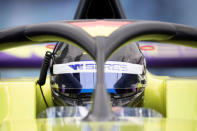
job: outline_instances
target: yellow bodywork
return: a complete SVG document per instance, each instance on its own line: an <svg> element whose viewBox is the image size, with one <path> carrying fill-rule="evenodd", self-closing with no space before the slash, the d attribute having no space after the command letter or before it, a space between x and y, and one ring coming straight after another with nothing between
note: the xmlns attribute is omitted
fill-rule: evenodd
<svg viewBox="0 0 197 131"><path fill-rule="evenodd" d="M102 126L102 128L114 128L114 125L122 130L128 130L132 129L141 130L150 130L154 129L163 130L179 130L190 129L192 130L197 128L197 101L196 103L197 95L197 81L194 79L173 78L167 77L160 77L147 73L147 80L148 82L145 91L144 103L144 107L153 109L158 111L163 114L166 118L131 118L131 122L120 122L98 123L94 124L83 122L73 124L70 118L56 118L36 119L36 115L46 109L46 106L40 92L40 87L35 84L36 79L29 79L7 80L5 81L1 80L0 85L0 101L1 105L0 112L0 129L5 130L36 130L52 130L50 129L57 130L63 129L76 130L82 130L88 126L96 128ZM46 85L42 87L45 96L49 105L53 106L50 86L48 77ZM65 123L62 125L61 123Z"/></svg>

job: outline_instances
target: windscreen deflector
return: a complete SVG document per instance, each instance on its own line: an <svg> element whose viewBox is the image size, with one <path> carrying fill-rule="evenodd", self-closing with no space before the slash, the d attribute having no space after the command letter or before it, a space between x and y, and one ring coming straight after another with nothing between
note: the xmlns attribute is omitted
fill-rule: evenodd
<svg viewBox="0 0 197 131"><path fill-rule="evenodd" d="M37 118L60 118L69 117L78 120L82 119L88 114L90 107L90 106L85 107L83 106L79 106L73 107L70 106L66 107L55 107L49 108L38 115ZM121 119L126 120L127 120L127 117L140 117L149 118L154 117L159 118L163 117L160 113L154 110L143 108L134 108L124 107L126 108L120 107L113 107L112 110L115 115Z"/></svg>

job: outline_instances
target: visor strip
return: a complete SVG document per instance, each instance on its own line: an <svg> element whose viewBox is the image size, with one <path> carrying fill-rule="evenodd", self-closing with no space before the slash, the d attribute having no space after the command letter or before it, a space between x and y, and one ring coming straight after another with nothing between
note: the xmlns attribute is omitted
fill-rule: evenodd
<svg viewBox="0 0 197 131"><path fill-rule="evenodd" d="M53 67L53 74L57 74L74 73L95 73L96 71L96 63L93 61L81 61L77 62L72 62L61 64L54 64ZM135 64L124 62L111 61L107 61L105 64L105 73L119 73L136 74L142 74L143 70L143 66L139 64Z"/></svg>

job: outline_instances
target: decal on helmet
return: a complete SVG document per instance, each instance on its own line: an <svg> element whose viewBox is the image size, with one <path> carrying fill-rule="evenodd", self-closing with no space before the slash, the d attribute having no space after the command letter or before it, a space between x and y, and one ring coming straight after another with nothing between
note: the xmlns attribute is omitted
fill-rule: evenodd
<svg viewBox="0 0 197 131"><path fill-rule="evenodd" d="M93 61L81 61L77 62L73 62L61 64L54 64L53 67L53 74L57 74L72 73L85 73L96 72L96 63ZM143 66L138 64L134 64L125 62L109 61L108 60L105 64L105 73L119 73L136 74L142 74L143 70Z"/></svg>

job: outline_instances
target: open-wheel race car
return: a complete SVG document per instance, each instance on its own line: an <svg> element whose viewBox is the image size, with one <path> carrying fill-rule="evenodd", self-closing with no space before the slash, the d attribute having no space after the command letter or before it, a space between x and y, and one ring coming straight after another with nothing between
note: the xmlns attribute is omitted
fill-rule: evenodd
<svg viewBox="0 0 197 131"><path fill-rule="evenodd" d="M1 79L0 84L0 129L3 130L195 130L197 125L196 121L197 117L197 82L196 78L183 78L153 75L146 70L146 65L142 54L138 47L137 41L146 41L157 42L163 44L177 44L197 48L197 29L183 25L162 22L148 21L120 20L80 20L78 21L63 21L23 26L14 28L5 29L0 31L0 50L28 44L51 42L58 42L52 53L47 51L41 69L40 77L36 78L22 79ZM47 76L48 68L51 76Z"/></svg>

